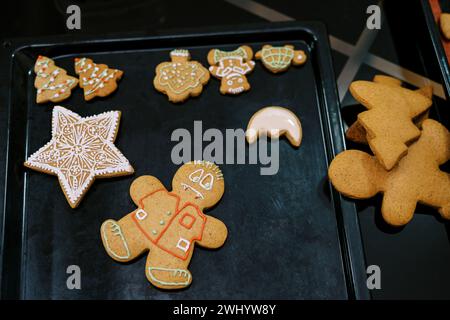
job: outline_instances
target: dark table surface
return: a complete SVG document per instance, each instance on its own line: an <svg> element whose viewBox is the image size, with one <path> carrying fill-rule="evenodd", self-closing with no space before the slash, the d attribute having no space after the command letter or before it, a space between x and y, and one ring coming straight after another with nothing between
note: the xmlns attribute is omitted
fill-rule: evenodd
<svg viewBox="0 0 450 320"><path fill-rule="evenodd" d="M54 35L65 35L69 37L88 35L146 34L158 29L179 29L225 25L235 25L269 21L296 20L315 20L325 22L330 36L333 60L342 107L356 103L346 91L349 83L355 79L370 79L376 74L403 74L409 84L414 85L423 80L421 63L404 57L404 53L393 39L389 23L385 20L380 30L367 31L366 26L368 5L381 4L377 1L363 0L335 1L331 0L307 1L272 0L184 1L141 0L77 1L70 0L34 1L15 0L0 11L0 35L2 46L8 46L10 39L24 37L37 39ZM450 245L446 248L434 248L433 242L450 242L448 227L434 216L426 215L416 215L413 221L400 231L393 232L380 227L378 217L361 210L359 218L367 265L379 265L382 273L382 289L371 291L374 299L407 298L450 298L450 290L437 275L443 273L441 260L450 260ZM83 12L81 30L67 30L65 8L71 4L78 4ZM0 105L0 140L5 138L6 111L5 105ZM4 150L0 150L0 175L4 175ZM441 233L431 235L429 231L436 227L444 229ZM406 17L398 17L405 23L413 23ZM0 86L8 86L8 82L3 79ZM399 250L405 247L405 241L411 250ZM436 273L424 272L435 267ZM373 63L374 59L381 63Z"/></svg>

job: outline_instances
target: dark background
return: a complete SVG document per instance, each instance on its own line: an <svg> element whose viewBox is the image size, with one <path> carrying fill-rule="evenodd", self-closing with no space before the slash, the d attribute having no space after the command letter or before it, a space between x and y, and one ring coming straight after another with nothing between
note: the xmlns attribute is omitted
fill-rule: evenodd
<svg viewBox="0 0 450 320"><path fill-rule="evenodd" d="M0 11L0 35L3 46L8 47L10 39L25 37L39 39L56 35L65 35L70 38L85 35L97 35L101 37L107 35L127 34L131 35L151 33L160 29L176 29L197 28L224 25L235 25L268 21L258 15L225 1L166 1L148 0L70 1L63 0L45 1L30 1L16 0L3 7ZM448 264L450 260L450 250L448 230L448 224L437 219L435 215L426 215L416 214L413 221L403 229L395 230L386 228L380 220L379 214L367 209L371 204L361 203L359 218L366 256L367 265L375 264L380 266L382 274L382 289L372 291L372 297L378 299L421 298L450 298L450 282ZM369 5L378 3L378 1L358 0L335 1L331 0L304 1L272 0L260 0L259 3L298 20L316 20L324 22L328 28L329 34L352 45L356 45L364 29L367 17L366 10ZM408 24L415 23L407 16L399 16L397 22L390 19L384 21L382 29L376 34L373 44L369 46L369 52L416 73L422 74L422 62L413 55L408 56L408 45L413 43L400 43L397 36L393 37L393 29L403 28L406 39L414 38L408 33ZM65 8L72 3L81 6L82 16L81 30L67 30ZM336 77L340 75L349 57L333 49L332 54ZM382 73L363 63L355 75L354 79L371 79L375 74ZM343 107L354 104L352 98L347 95L342 103ZM4 123L6 115L4 106L0 106L1 123Z"/></svg>

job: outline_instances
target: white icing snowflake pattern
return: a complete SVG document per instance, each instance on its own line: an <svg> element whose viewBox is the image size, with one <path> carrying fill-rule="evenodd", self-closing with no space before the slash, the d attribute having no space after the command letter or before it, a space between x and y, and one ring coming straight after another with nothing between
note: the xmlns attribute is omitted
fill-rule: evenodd
<svg viewBox="0 0 450 320"><path fill-rule="evenodd" d="M76 207L79 202L96 177L110 177L131 174L135 171L128 161L114 144L120 117L120 111L111 111L84 118L65 108L57 106L53 109L52 120L52 139L45 145L29 157L25 163L27 167L56 175L59 180L67 199L72 207Z"/></svg>

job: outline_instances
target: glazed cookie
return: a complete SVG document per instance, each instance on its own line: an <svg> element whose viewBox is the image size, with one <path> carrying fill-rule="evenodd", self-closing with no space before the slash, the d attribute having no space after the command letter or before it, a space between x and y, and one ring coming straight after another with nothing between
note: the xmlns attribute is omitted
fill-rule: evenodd
<svg viewBox="0 0 450 320"><path fill-rule="evenodd" d="M264 45L262 49L255 54L255 58L262 61L263 65L269 70L274 73L282 72L287 70L291 64L295 66L301 65L305 63L307 59L305 52L301 50L294 50L294 46L290 45L286 45L278 47L274 47L270 45Z"/></svg>
<svg viewBox="0 0 450 320"><path fill-rule="evenodd" d="M198 62L194 61L190 61L190 55L188 50L177 49L170 52L171 62L164 62L158 65L156 69L156 75L153 82L156 89L157 90L167 95L170 101L175 103L184 101L191 96L195 97L201 94L203 87L210 79L209 71Z"/></svg>
<svg viewBox="0 0 450 320"><path fill-rule="evenodd" d="M24 165L29 168L57 176L66 198L72 208L77 207L83 197L96 178L102 178L120 176L132 174L134 170L128 161L116 147L114 143L118 131L120 116L120 111L111 111L84 118L73 112L57 105L53 110L52 119L52 139L36 152L29 156Z"/></svg>
<svg viewBox="0 0 450 320"><path fill-rule="evenodd" d="M346 138L351 141L363 144L367 144L367 134L363 126L358 122L360 121L356 121L346 130ZM387 76L381 75L375 76L373 81L377 83L382 83L398 87L402 85L401 81L395 78ZM423 121L427 119L429 115L429 109L413 119L414 124L420 129ZM419 93L430 99L432 98L433 90L431 85L428 85L416 90Z"/></svg>
<svg viewBox="0 0 450 320"><path fill-rule="evenodd" d="M247 79L246 74L250 73L254 68L256 62L252 61L253 53L252 49L248 46L240 46L239 48L233 51L223 51L216 49L212 49L208 54L208 62L211 66L209 70L213 76L221 80L220 91L223 94L230 94L235 95L250 89L250 85Z"/></svg>
<svg viewBox="0 0 450 320"><path fill-rule="evenodd" d="M117 81L121 79L123 72L116 69L110 69L107 65L94 63L91 59L85 58L75 58L75 72L79 75L80 87L84 89L84 98L87 102L97 96L104 97L109 95L117 89Z"/></svg>
<svg viewBox="0 0 450 320"><path fill-rule="evenodd" d="M119 220L106 220L101 227L101 238L106 251L111 258L117 261L124 262L130 261L147 252L146 267L145 273L148 280L155 286L162 289L178 289L188 287L193 279L188 267L196 244L206 248L218 248L223 245L227 237L227 229L224 223L213 217L202 212L219 202L224 192L224 183L223 176L219 168L213 163L202 161L193 161L185 164L179 168L172 180L172 191L168 191L156 177L150 176L141 176L134 181L130 188L130 196L138 208Z"/></svg>
<svg viewBox="0 0 450 320"><path fill-rule="evenodd" d="M67 71L56 66L53 60L44 56L39 56L34 67L34 71L36 74L34 85L37 90L36 101L38 103L44 103L49 101L54 102L59 102L68 98L71 94L71 90L77 86L78 82L77 78L67 75Z"/></svg>
<svg viewBox="0 0 450 320"><path fill-rule="evenodd" d="M251 144L255 142L259 136L264 135L277 139L284 134L288 140L293 146L298 147L300 146L302 139L302 127L299 119L293 112L285 108L272 106L270 107L266 107L259 110L252 116L248 124L246 132L246 138L248 143Z"/></svg>
<svg viewBox="0 0 450 320"><path fill-rule="evenodd" d="M346 196L357 199L364 199L372 197L379 192L384 193L383 202L381 210L384 220L392 226L401 226L407 224L412 218L418 202L437 208L441 216L446 219L450 219L450 175L440 170L439 166L450 159L450 133L445 127L436 121L428 119L423 122L423 131L419 139L409 147L408 154L400 160L397 166L388 172L375 158L364 152L356 150L345 151L336 156L329 168L328 174L332 183L337 190Z"/></svg>
<svg viewBox="0 0 450 320"><path fill-rule="evenodd" d="M424 95L402 87L389 84L366 81L355 81L350 86L350 92L356 100L369 110L358 114L358 121L367 133L368 144L375 155L385 169L389 170L393 168L403 156L407 155L408 149L407 144L420 137L420 131L414 124L412 119L428 110L432 103L431 99L424 96Z"/></svg>

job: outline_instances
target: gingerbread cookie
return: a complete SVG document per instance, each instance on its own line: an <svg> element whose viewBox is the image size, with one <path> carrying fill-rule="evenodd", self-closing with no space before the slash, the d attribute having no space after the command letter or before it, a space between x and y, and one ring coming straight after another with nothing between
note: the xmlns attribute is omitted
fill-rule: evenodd
<svg viewBox="0 0 450 320"><path fill-rule="evenodd" d="M247 126L246 135L247 142L250 144L255 142L259 136L264 135L278 139L281 135L285 135L288 140L293 146L298 147L300 146L302 138L302 129L300 121L296 115L291 111L282 107L275 107L266 107L259 110L252 116Z"/></svg>
<svg viewBox="0 0 450 320"><path fill-rule="evenodd" d="M200 95L204 86L210 79L209 71L198 62L194 61L190 61L190 55L188 50L177 49L170 52L171 62L164 62L158 65L156 69L156 75L153 82L156 89L168 96L169 100L175 103L185 101L190 96L194 97Z"/></svg>
<svg viewBox="0 0 450 320"><path fill-rule="evenodd" d="M103 244L109 256L117 261L123 262L130 261L148 251L145 274L147 278L154 286L164 289L177 289L189 286L192 280L192 276L188 268L194 249L195 244L208 248L218 248L223 245L227 237L227 229L224 223L214 217L204 214L204 210L213 206L220 200L224 192L224 183L223 176L219 168L213 163L202 161L193 161L185 164L179 168L172 180L172 191L168 191L156 177L150 176L141 176L134 181L130 188L130 196L138 208L117 221L113 220L106 220L101 227L101 236Z"/></svg>
<svg viewBox="0 0 450 320"><path fill-rule="evenodd" d="M450 40L450 14L446 13L442 13L440 17L440 26L443 34L447 40Z"/></svg>
<svg viewBox="0 0 450 320"><path fill-rule="evenodd" d="M346 131L346 138L351 141L363 144L367 144L367 134L363 126L356 120ZM381 75L376 75L373 81L379 83L383 83L389 85L396 86L400 86L402 85L401 81L395 78L387 76ZM423 121L427 119L429 115L429 110L428 110L421 114L420 114L413 119L414 124L420 129ZM416 90L419 93L430 99L432 98L433 90L431 85L428 85Z"/></svg>
<svg viewBox="0 0 450 320"><path fill-rule="evenodd" d="M252 49L248 46L240 46L239 48L233 51L223 51L216 49L212 49L208 54L208 62L211 66L209 70L213 76L221 80L220 91L223 94L230 94L235 95L250 89L250 85L245 75L249 73L254 69L255 63L256 62L252 61L253 53Z"/></svg>
<svg viewBox="0 0 450 320"><path fill-rule="evenodd" d="M59 102L68 98L71 94L71 90L77 86L78 82L77 78L67 75L66 70L56 66L53 60L44 56L39 56L34 67L34 71L36 74L34 85L37 90L36 103L44 103L49 101L54 102Z"/></svg>
<svg viewBox="0 0 450 320"><path fill-rule="evenodd" d="M120 111L111 111L84 118L65 108L57 106L53 109L52 120L52 139L36 152L29 156L24 165L29 168L57 176L66 198L72 208L76 208L83 197L96 178L105 178L132 174L134 170L128 161L116 147L114 143L118 130L120 115Z"/></svg>
<svg viewBox="0 0 450 320"><path fill-rule="evenodd" d="M75 58L75 70L78 75L80 80L80 87L84 89L84 98L87 102L97 96L104 97L109 95L117 89L117 81L121 79L123 72L120 70L107 68L109 67L104 64L97 64L93 62L93 60L86 58Z"/></svg>
<svg viewBox="0 0 450 320"><path fill-rule="evenodd" d="M270 45L264 45L262 49L255 54L255 58L262 61L263 65L269 70L274 73L282 72L287 70L291 64L295 66L301 65L305 63L307 59L305 52L301 50L294 50L294 46L290 45L286 45L278 47L274 47Z"/></svg>
<svg viewBox="0 0 450 320"><path fill-rule="evenodd" d="M440 170L439 166L450 159L450 133L445 127L436 121L428 119L423 122L423 130L419 139L409 147L408 154L399 161L398 165L389 171L380 165L376 158L364 152L356 150L345 151L337 155L330 165L328 173L330 179L335 188L346 196L357 199L364 199L369 198L380 192L384 193L383 202L381 211L385 222L395 226L403 226L412 219L417 202L437 208L441 216L446 219L450 219L450 175Z"/></svg>
<svg viewBox="0 0 450 320"><path fill-rule="evenodd" d="M407 154L408 150L407 144L420 137L420 131L411 120L428 110L432 103L431 99L411 90L389 84L366 81L355 81L350 86L350 91L354 98L369 110L358 114L358 121L367 133L367 139L370 147L384 168L388 170L393 168L401 158Z"/></svg>

